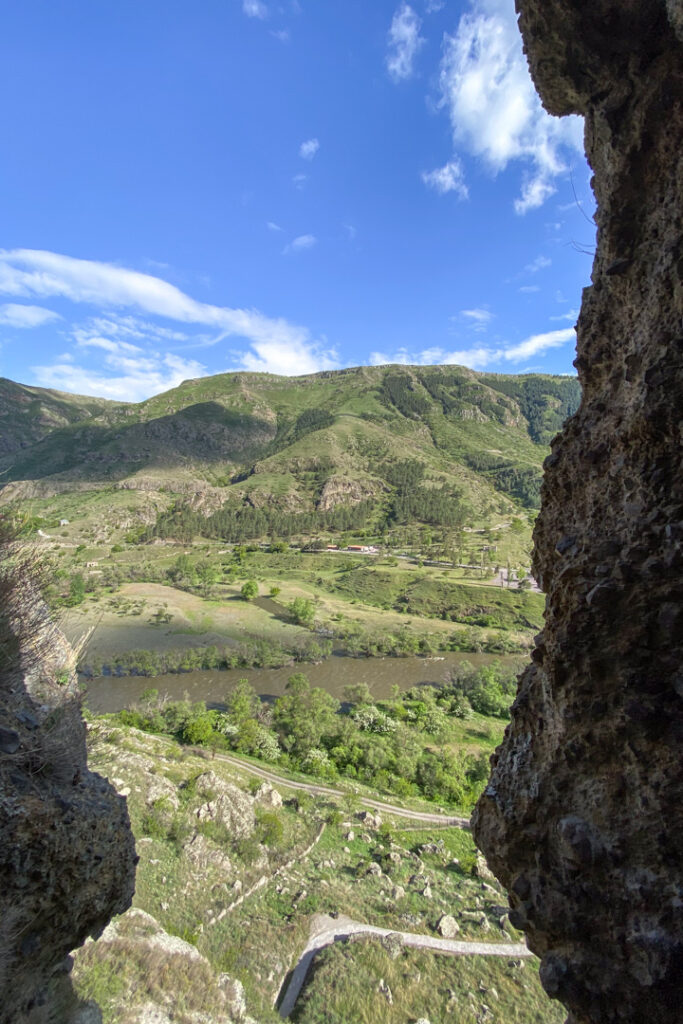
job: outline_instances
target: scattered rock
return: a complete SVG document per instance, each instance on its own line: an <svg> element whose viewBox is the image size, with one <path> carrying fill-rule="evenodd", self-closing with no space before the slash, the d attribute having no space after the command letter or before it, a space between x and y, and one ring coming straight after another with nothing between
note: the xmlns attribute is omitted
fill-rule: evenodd
<svg viewBox="0 0 683 1024"><path fill-rule="evenodd" d="M254 795L254 801L260 805L272 808L280 808L283 804L283 800L281 794L268 781L264 781L259 787Z"/></svg>
<svg viewBox="0 0 683 1024"><path fill-rule="evenodd" d="M225 997L226 1003L226 1008L232 1017L237 1021L242 1021L246 1013L246 1001L244 988L242 984L238 979L234 979L227 974L220 974L218 980L219 986Z"/></svg>
<svg viewBox="0 0 683 1024"><path fill-rule="evenodd" d="M19 748L21 742L19 734L13 730L0 727L0 752L7 754L14 754Z"/></svg>
<svg viewBox="0 0 683 1024"><path fill-rule="evenodd" d="M232 873L232 865L228 856L223 852L221 848L201 833L194 833L184 846L183 851L187 859L200 875L205 875L209 869L219 870L223 874Z"/></svg>
<svg viewBox="0 0 683 1024"><path fill-rule="evenodd" d="M381 978L377 987L378 992L385 996L386 1000L389 1005L393 1005L393 998L390 987L383 978Z"/></svg>
<svg viewBox="0 0 683 1024"><path fill-rule="evenodd" d="M196 810L196 815L199 820L211 820L223 825L233 838L243 838L252 834L255 826L255 817L252 803L248 796L236 786L221 779L210 770L196 777L192 785L197 795L209 798Z"/></svg>
<svg viewBox="0 0 683 1024"><path fill-rule="evenodd" d="M442 937L448 939L453 939L460 932L460 928L453 916L446 914L442 916L437 924L437 930Z"/></svg>
<svg viewBox="0 0 683 1024"><path fill-rule="evenodd" d="M494 875L488 867L485 859L481 853L477 853L476 862L473 869L473 873L480 878L490 882L495 882L496 880Z"/></svg>
<svg viewBox="0 0 683 1024"><path fill-rule="evenodd" d="M381 938L380 942L392 960L397 959L400 955L404 945L404 941L402 935L396 932L391 932Z"/></svg>
<svg viewBox="0 0 683 1024"><path fill-rule="evenodd" d="M358 812L356 816L358 820L370 828L377 829L382 825L382 819L379 813L373 814L371 811L365 810L364 811Z"/></svg>

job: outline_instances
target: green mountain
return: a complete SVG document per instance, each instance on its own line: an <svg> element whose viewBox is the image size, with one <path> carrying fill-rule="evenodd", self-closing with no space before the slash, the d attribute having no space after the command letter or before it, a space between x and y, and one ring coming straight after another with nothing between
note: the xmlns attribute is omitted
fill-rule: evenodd
<svg viewBox="0 0 683 1024"><path fill-rule="evenodd" d="M414 367L391 365L348 369L292 378L250 373L233 373L186 381L178 387L138 404L118 403L49 391L0 380L0 500L91 490L143 490L183 496L188 513L240 515L335 516L335 509L362 510L363 515L448 525L448 509L464 503L473 513L508 512L519 506L537 507L541 469L549 441L578 405L581 393L576 379L541 375L510 376L478 373L456 366ZM358 524L339 521L339 529Z"/></svg>

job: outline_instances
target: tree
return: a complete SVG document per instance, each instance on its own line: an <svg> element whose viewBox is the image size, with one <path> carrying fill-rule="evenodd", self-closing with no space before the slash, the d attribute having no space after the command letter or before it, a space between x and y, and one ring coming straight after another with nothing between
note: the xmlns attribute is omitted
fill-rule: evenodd
<svg viewBox="0 0 683 1024"><path fill-rule="evenodd" d="M319 747L322 736L335 731L335 715L339 708L339 702L321 688L313 688L304 673L294 673L288 680L285 694L277 699L274 709L274 721L283 739L283 745L294 752L297 756L304 756L310 749Z"/></svg>
<svg viewBox="0 0 683 1024"><path fill-rule="evenodd" d="M241 678L235 687L226 697L226 703L231 720L237 726L250 719L256 719L261 702L253 688L246 678Z"/></svg>
<svg viewBox="0 0 683 1024"><path fill-rule="evenodd" d="M297 597L292 601L288 607L293 619L297 624L309 627L312 625L315 613L315 605L313 601L302 597Z"/></svg>
<svg viewBox="0 0 683 1024"><path fill-rule="evenodd" d="M66 603L71 606L79 605L85 600L85 586L82 574L78 573L71 577L69 593Z"/></svg>
<svg viewBox="0 0 683 1024"><path fill-rule="evenodd" d="M372 704L373 698L367 683L362 682L349 684L344 687L344 696L345 700L354 705L365 704Z"/></svg>
<svg viewBox="0 0 683 1024"><path fill-rule="evenodd" d="M259 593L258 584L253 580L247 580L243 585L241 589L241 595L244 600L250 601L257 597Z"/></svg>

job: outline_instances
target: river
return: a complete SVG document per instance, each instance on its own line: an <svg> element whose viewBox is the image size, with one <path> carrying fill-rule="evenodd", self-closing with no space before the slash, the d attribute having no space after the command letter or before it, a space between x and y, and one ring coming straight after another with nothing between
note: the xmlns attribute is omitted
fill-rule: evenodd
<svg viewBox="0 0 683 1024"><path fill-rule="evenodd" d="M356 658L337 653L320 664L298 665L275 669L236 669L223 671L207 670L151 677L131 676L106 676L82 680L86 688L85 703L93 713L115 712L136 702L144 690L152 687L172 699L188 698L193 701L205 701L210 706L220 706L239 679L246 678L263 700L271 700L284 693L287 681L294 672L302 671L314 686L321 687L341 701L344 697L344 687L354 683L366 683L376 700L389 697L393 686L398 685L402 691L418 684L442 684L446 679L449 668L466 661L479 666L501 661L512 666L524 663L524 657L447 652L440 658L408 657Z"/></svg>

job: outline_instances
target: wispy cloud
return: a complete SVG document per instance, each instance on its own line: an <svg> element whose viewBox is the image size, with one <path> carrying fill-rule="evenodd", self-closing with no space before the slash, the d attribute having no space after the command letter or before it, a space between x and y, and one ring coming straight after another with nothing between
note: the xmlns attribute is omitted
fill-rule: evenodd
<svg viewBox="0 0 683 1024"><path fill-rule="evenodd" d="M410 365L452 364L461 365L474 369L481 369L496 364L503 365L507 362L518 363L549 350L563 345L576 337L573 327L559 330L533 335L519 343L503 345L499 347L479 346L472 348L450 351L435 347L415 352L402 348L391 354L380 352L372 352L369 361L373 366L388 363L399 363Z"/></svg>
<svg viewBox="0 0 683 1024"><path fill-rule="evenodd" d="M419 50L425 41L420 35L421 20L408 3L403 2L394 14L388 34L388 52L386 58L386 66L390 77L396 83L409 78L413 75L415 58Z"/></svg>
<svg viewBox="0 0 683 1024"><path fill-rule="evenodd" d="M567 321L571 322L576 320L579 314L579 310L575 308L563 314L552 316L550 318L551 321Z"/></svg>
<svg viewBox="0 0 683 1024"><path fill-rule="evenodd" d="M540 286L536 285L526 285L521 287L517 290L521 293L535 293L540 291Z"/></svg>
<svg viewBox="0 0 683 1024"><path fill-rule="evenodd" d="M77 305L93 306L98 313L84 323L70 328L75 351L83 356L104 352L104 362L95 370L75 365L68 360L58 360L54 365L34 368L38 381L48 386L110 396L117 390L118 397L155 393L188 376L198 376L205 371L201 364L164 350L170 345L215 345L229 337L245 339L248 349L231 353L232 368L257 368L296 375L339 365L336 353L314 338L307 329L280 318L270 318L256 310L233 308L200 302L158 277L115 265L76 258L50 252L25 250L0 251L0 293L23 298L61 297ZM147 317L158 317L184 327L149 321ZM305 248L312 243L299 241L297 248Z"/></svg>
<svg viewBox="0 0 683 1024"><path fill-rule="evenodd" d="M139 401L179 385L183 380L204 375L207 369L198 362L170 354L152 358L123 358L113 353L106 356L104 360L105 372L86 368L73 362L69 354L65 353L52 365L36 366L32 368L36 381L42 386L73 393L89 395L123 401Z"/></svg>
<svg viewBox="0 0 683 1024"><path fill-rule="evenodd" d="M308 175L302 173L298 173L292 177L292 181L295 187L299 190L303 190L308 180Z"/></svg>
<svg viewBox="0 0 683 1024"><path fill-rule="evenodd" d="M10 303L0 306L0 325L5 325L15 328L34 328L60 319L59 314L40 306Z"/></svg>
<svg viewBox="0 0 683 1024"><path fill-rule="evenodd" d="M461 17L456 34L445 36L440 78L442 103L448 109L455 146L483 161L494 174L504 170L511 161L519 161L524 167L520 196L514 202L515 211L521 215L543 204L555 191L554 178L568 170L567 159L572 153L582 153L582 121L579 117L554 118L544 111L529 75L512 0L473 0L472 10Z"/></svg>
<svg viewBox="0 0 683 1024"><path fill-rule="evenodd" d="M445 0L428 0L427 4L425 9L427 14L436 13L443 9L445 5Z"/></svg>
<svg viewBox="0 0 683 1024"><path fill-rule="evenodd" d="M483 308L463 309L459 315L469 321L470 325L475 331L480 332L485 331L490 323L494 318L494 314L488 310Z"/></svg>
<svg viewBox="0 0 683 1024"><path fill-rule="evenodd" d="M269 230L273 232L282 232L283 228L276 223L271 221L267 221L266 225Z"/></svg>
<svg viewBox="0 0 683 1024"><path fill-rule="evenodd" d="M299 154L302 158L310 161L314 158L320 148L320 144L318 138L312 138L301 143L299 150Z"/></svg>
<svg viewBox="0 0 683 1024"><path fill-rule="evenodd" d="M263 20L268 18L269 11L265 3L260 0L243 0L242 8L245 15Z"/></svg>
<svg viewBox="0 0 683 1024"><path fill-rule="evenodd" d="M462 167L458 159L453 159L442 167L429 172L422 172L421 176L424 183L435 190L441 195L453 191L463 200L468 198L468 189L464 182L464 176Z"/></svg>
<svg viewBox="0 0 683 1024"><path fill-rule="evenodd" d="M524 271L531 274L534 274L541 270L549 267L552 263L551 259L543 255L540 255L524 267Z"/></svg>
<svg viewBox="0 0 683 1024"><path fill-rule="evenodd" d="M504 359L515 362L519 362L550 349L562 346L571 340L575 339L575 332L573 328L566 328L534 335L519 344L506 349L503 354Z"/></svg>
<svg viewBox="0 0 683 1024"><path fill-rule="evenodd" d="M311 234L304 234L297 237L283 249L283 254L287 254L291 252L300 252L311 248L316 245L317 241L316 237Z"/></svg>
<svg viewBox="0 0 683 1024"><path fill-rule="evenodd" d="M290 32L286 28L281 30L271 30L271 35L280 42L284 44L288 43L290 40Z"/></svg>

